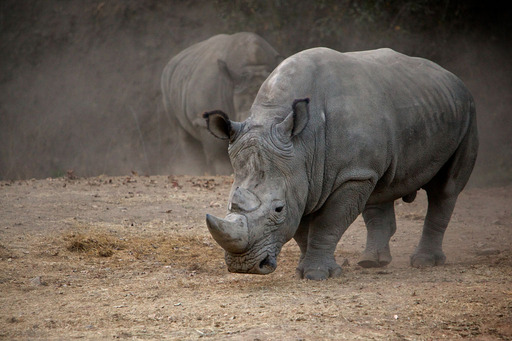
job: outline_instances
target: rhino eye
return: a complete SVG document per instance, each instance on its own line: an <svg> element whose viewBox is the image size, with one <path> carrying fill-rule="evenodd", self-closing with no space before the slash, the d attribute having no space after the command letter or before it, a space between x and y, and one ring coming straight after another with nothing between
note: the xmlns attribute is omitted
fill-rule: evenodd
<svg viewBox="0 0 512 341"><path fill-rule="evenodd" d="M283 210L284 206L279 206L275 208L275 212L279 213Z"/></svg>

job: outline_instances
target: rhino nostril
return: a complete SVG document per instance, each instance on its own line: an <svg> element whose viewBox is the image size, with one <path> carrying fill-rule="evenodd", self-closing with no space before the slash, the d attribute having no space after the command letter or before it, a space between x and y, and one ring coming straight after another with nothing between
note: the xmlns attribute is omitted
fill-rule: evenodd
<svg viewBox="0 0 512 341"><path fill-rule="evenodd" d="M277 265L274 258L267 255L260 263L259 265L260 269L267 267L274 269L278 266Z"/></svg>

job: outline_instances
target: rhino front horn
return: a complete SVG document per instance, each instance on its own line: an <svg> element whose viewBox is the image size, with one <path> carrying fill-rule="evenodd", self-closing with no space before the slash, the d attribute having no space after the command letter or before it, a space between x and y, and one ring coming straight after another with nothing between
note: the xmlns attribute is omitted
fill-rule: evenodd
<svg viewBox="0 0 512 341"><path fill-rule="evenodd" d="M249 243L248 239L249 236L246 217L242 215L229 214L224 220L211 215L207 214L206 217L207 226L213 238L222 248L231 253L242 253L247 250Z"/></svg>

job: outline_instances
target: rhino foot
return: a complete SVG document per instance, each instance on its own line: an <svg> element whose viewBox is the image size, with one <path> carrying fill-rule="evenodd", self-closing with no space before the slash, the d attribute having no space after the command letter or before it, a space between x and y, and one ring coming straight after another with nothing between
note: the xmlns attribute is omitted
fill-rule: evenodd
<svg viewBox="0 0 512 341"><path fill-rule="evenodd" d="M442 251L431 252L429 253L421 251L418 251L411 255L410 259L410 263L412 267L420 268L421 267L430 267L444 264L446 260L446 257Z"/></svg>
<svg viewBox="0 0 512 341"><path fill-rule="evenodd" d="M340 266L334 261L323 263L310 263L303 261L300 263L296 270L297 276L302 279L317 280L325 280L329 278L333 278L341 276L342 270Z"/></svg>
<svg viewBox="0 0 512 341"><path fill-rule="evenodd" d="M374 250L365 250L362 255L358 263L361 267L368 268L373 268L382 267L387 265L391 262L392 258L390 251L389 245L381 250L376 251Z"/></svg>

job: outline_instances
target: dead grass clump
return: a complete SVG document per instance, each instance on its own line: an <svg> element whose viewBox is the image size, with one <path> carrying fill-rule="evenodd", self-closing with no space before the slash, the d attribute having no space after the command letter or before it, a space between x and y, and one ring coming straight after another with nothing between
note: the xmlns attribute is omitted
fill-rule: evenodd
<svg viewBox="0 0 512 341"><path fill-rule="evenodd" d="M221 249L203 237L199 236L169 235L142 236L138 235L128 235L121 236L99 231L90 231L74 232L63 237L65 242L64 247L69 251L95 257L110 257L116 254L116 257L122 259L133 259L143 261L155 261L182 267L196 271L202 268L213 260L222 259L223 253Z"/></svg>
<svg viewBox="0 0 512 341"><path fill-rule="evenodd" d="M66 244L66 248L68 251L92 254L102 257L111 257L116 250L122 250L126 248L126 246L124 242L113 236L102 234L91 234L86 235L78 233L74 233L64 237Z"/></svg>
<svg viewBox="0 0 512 341"><path fill-rule="evenodd" d="M131 255L137 259L150 259L165 263L170 263L177 265L198 269L213 259L217 258L222 254L217 247L200 237L177 235L172 236L157 236L149 238L138 238L127 240L127 250Z"/></svg>

